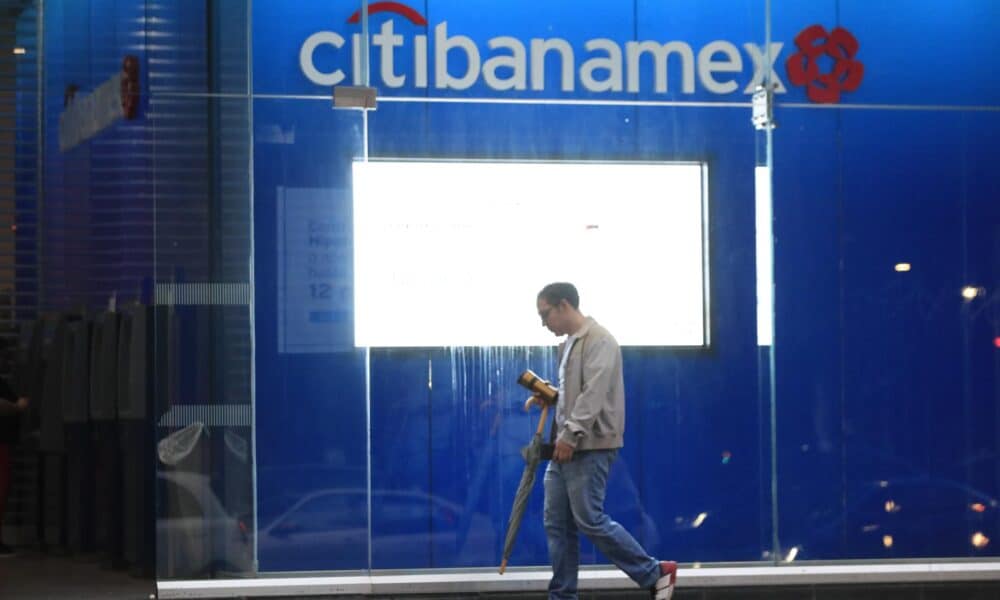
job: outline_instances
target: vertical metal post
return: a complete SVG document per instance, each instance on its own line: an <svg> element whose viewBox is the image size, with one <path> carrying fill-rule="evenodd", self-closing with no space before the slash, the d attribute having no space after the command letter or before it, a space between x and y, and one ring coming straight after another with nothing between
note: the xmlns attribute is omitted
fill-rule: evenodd
<svg viewBox="0 0 1000 600"><path fill-rule="evenodd" d="M773 126L770 122L764 129L766 138L765 161L769 183L769 196L767 200L771 208L769 212L771 220L771 260L768 266L771 289L771 342L769 356L769 383L771 467L771 483L772 553L775 563L781 560L781 551L779 529L778 483L777 442L776 346L777 346L775 321L776 289L774 278L774 233L773 188ZM765 0L765 52L764 65L771 65L771 0ZM772 70L767 68L764 83L767 94L769 107L772 96Z"/></svg>
<svg viewBox="0 0 1000 600"><path fill-rule="evenodd" d="M367 563L369 571L373 568L372 543L372 446L371 423L371 352L370 347L365 347L365 393L366 443L366 486L367 508ZM362 85L370 86L369 75L369 0L362 0L361 7L362 38L361 49L362 55L361 59ZM362 160L368 162L368 109L362 109Z"/></svg>
<svg viewBox="0 0 1000 600"><path fill-rule="evenodd" d="M246 46L247 68L246 96L248 121L247 130L247 141L249 145L248 162L248 181L249 241L248 285L249 289L248 310L250 345L250 395L251 429L250 433L251 445L251 468L253 539L253 564L252 569L255 574L259 571L258 542L259 521L258 516L258 494L256 428L256 355L255 316L254 229L254 148L253 61L253 0L248 0L246 17L247 35Z"/></svg>
<svg viewBox="0 0 1000 600"><path fill-rule="evenodd" d="M36 309L39 313L45 305L43 263L45 245L44 180L44 156L45 152L44 135L44 123L45 119L44 102L45 95L44 44L44 17L45 0L37 0L36 21L36 186L35 190L36 198L35 266L36 270Z"/></svg>

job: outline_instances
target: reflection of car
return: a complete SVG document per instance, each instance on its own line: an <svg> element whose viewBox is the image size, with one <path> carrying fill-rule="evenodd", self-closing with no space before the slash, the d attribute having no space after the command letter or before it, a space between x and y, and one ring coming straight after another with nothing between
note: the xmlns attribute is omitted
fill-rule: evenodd
<svg viewBox="0 0 1000 600"><path fill-rule="evenodd" d="M907 558L945 556L972 556L983 550L994 551L988 545L997 532L998 499L961 482L938 478L916 477L871 481L846 496L847 505L835 515L817 513L811 516L811 525L802 539L786 539L785 546L799 548L798 558L834 558L844 555L861 558Z"/></svg>
<svg viewBox="0 0 1000 600"><path fill-rule="evenodd" d="M175 471L160 471L158 475L163 509L157 520L157 555L159 576L167 578L202 577L222 571L233 573L248 573L252 568L253 551L251 537L246 523L229 513L212 489L209 478L201 474Z"/></svg>
<svg viewBox="0 0 1000 600"><path fill-rule="evenodd" d="M468 512L460 505L420 492L374 490L371 501L373 518L371 557L374 568L441 566L440 560L457 560L464 564L490 564L496 560L498 535L487 515ZM258 537L258 547L262 556L280 556L281 562L306 569L353 568L368 565L368 502L365 490L351 489L327 489L307 495L261 530Z"/></svg>

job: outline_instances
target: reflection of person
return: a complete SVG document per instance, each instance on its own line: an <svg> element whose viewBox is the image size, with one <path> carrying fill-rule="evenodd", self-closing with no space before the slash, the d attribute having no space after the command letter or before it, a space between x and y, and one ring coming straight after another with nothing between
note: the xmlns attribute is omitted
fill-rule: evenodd
<svg viewBox="0 0 1000 600"><path fill-rule="evenodd" d="M2 528L6 506L11 484L11 447L17 441L18 433L19 414L28 409L28 398L18 397L4 379L0 377L0 557L13 555L13 550L3 544Z"/></svg>
<svg viewBox="0 0 1000 600"><path fill-rule="evenodd" d="M623 443L624 419L624 388L621 351L616 340L606 329L579 311L579 296L575 287L568 283L553 283L544 287L537 297L537 309L543 325L558 336L568 336L559 348L559 390L556 413L557 435L553 457L545 473L544 521L553 573L548 589L550 600L576 599L579 561L579 531L587 536L602 553L641 587L650 589L653 599L664 600L671 597L676 579L676 562L652 559L628 532L603 511L609 469ZM527 404L541 404L541 398L534 395Z"/></svg>

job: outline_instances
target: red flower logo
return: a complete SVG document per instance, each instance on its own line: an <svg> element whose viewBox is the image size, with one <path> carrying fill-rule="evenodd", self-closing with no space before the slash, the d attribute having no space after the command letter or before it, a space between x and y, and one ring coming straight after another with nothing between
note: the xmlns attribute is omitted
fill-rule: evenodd
<svg viewBox="0 0 1000 600"><path fill-rule="evenodd" d="M835 103L839 101L841 91L852 92L858 88L862 80L865 66L854 58L860 46L855 38L849 31L839 26L828 33L821 25L812 25L799 33L794 40L799 50L786 60L786 69L790 82L797 86L807 86L807 96L814 103ZM834 65L830 73L820 73L819 60L824 54L834 60Z"/></svg>

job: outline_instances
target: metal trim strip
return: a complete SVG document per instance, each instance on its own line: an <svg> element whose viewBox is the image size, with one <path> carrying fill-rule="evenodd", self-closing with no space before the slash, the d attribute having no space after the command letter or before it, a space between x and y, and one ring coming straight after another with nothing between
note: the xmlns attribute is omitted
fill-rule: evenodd
<svg viewBox="0 0 1000 600"><path fill-rule="evenodd" d="M544 591L550 577L549 570L522 570L514 569L501 576L494 571L427 572L416 574L341 575L294 577L261 577L250 579L195 581L157 581L159 598L196 598L334 595L430 594ZM710 567L681 569L678 574L678 587L701 588L749 586L884 584L891 583L932 583L1000 580L1000 562L924 562L920 563L882 563L806 565ZM581 569L579 588L589 590L633 589L635 584L615 568Z"/></svg>

